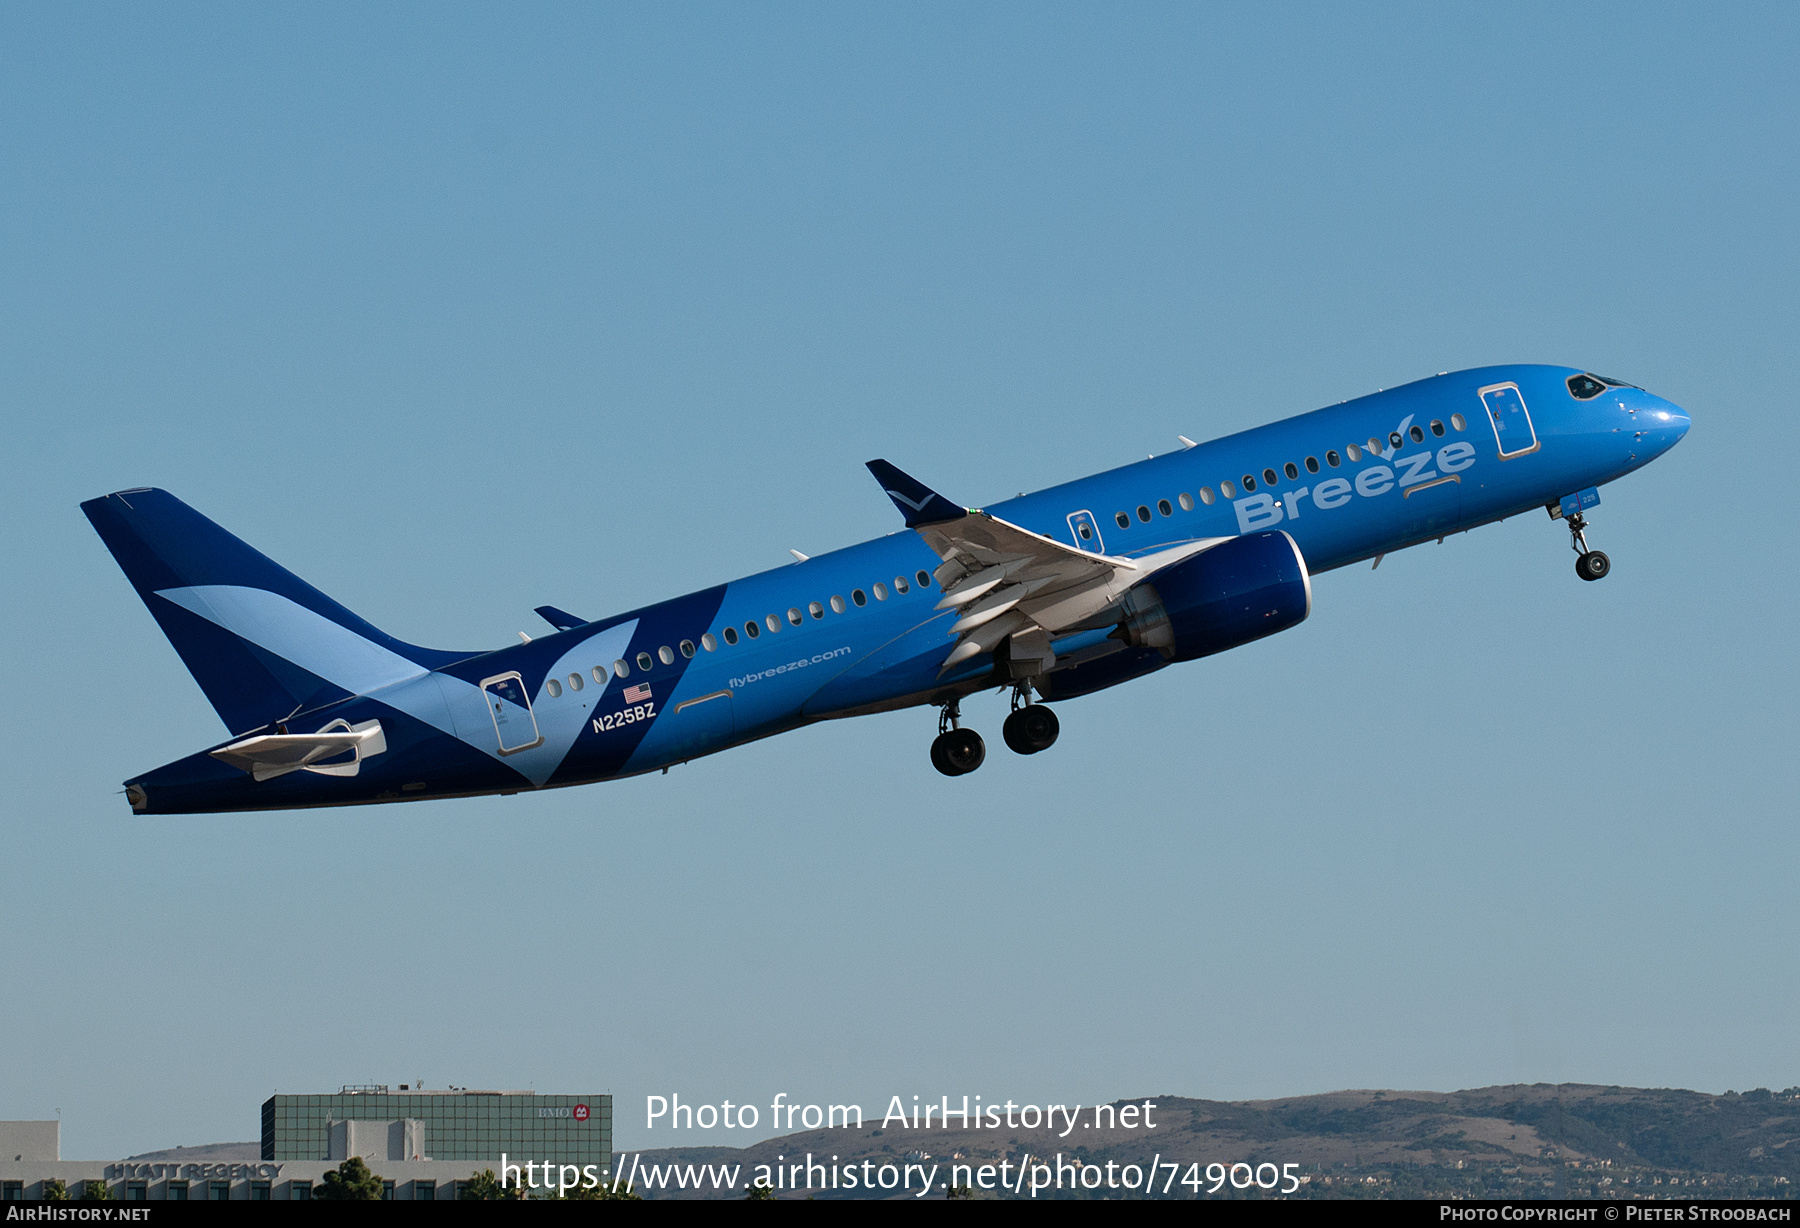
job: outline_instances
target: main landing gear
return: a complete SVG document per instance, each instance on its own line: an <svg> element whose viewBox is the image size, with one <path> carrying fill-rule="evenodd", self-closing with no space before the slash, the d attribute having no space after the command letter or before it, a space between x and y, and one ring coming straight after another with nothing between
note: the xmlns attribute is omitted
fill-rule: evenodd
<svg viewBox="0 0 1800 1228"><path fill-rule="evenodd" d="M976 731L960 727L960 705L954 700L943 706L940 716L940 732L931 745L930 756L933 766L945 776L958 776L972 772L979 768L985 760L985 743Z"/></svg>
<svg viewBox="0 0 1800 1228"><path fill-rule="evenodd" d="M946 776L959 776L975 771L985 761L985 742L974 730L961 727L959 701L951 701L943 706L940 716L940 732L931 745L930 756L933 766ZM1030 687L1022 684L1014 690L1012 711L1003 725L1003 738L1009 748L1022 755L1036 754L1053 746L1059 734L1059 720L1048 707L1032 702Z"/></svg>
<svg viewBox="0 0 1800 1228"><path fill-rule="evenodd" d="M1571 547L1577 552L1576 573L1583 581L1594 581L1605 577L1610 571L1610 560L1605 553L1589 549L1585 536L1586 521L1583 515L1576 513L1567 517L1567 524L1571 534Z"/></svg>
<svg viewBox="0 0 1800 1228"><path fill-rule="evenodd" d="M1053 711L1041 704L1032 703L1029 685L1014 688L1013 709L1003 724L1003 738L1009 748L1022 755L1036 754L1052 746L1059 735L1059 722Z"/></svg>

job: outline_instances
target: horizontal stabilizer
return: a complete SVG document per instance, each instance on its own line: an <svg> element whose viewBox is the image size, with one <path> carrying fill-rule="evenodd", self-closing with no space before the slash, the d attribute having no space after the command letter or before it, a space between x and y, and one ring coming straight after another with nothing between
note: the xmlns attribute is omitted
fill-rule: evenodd
<svg viewBox="0 0 1800 1228"><path fill-rule="evenodd" d="M955 504L885 460L877 459L866 463L868 468L904 516L907 527L912 528L951 521L968 515L968 509Z"/></svg>
<svg viewBox="0 0 1800 1228"><path fill-rule="evenodd" d="M261 735L240 740L210 752L213 757L248 773L259 783L302 769L323 775L354 776L358 774L361 760L386 752L385 736L378 719L352 725L337 719L316 733ZM347 762L323 762L340 758L347 753L353 757Z"/></svg>
<svg viewBox="0 0 1800 1228"><path fill-rule="evenodd" d="M558 631L567 631L584 625L588 622L554 606L542 605L533 609Z"/></svg>

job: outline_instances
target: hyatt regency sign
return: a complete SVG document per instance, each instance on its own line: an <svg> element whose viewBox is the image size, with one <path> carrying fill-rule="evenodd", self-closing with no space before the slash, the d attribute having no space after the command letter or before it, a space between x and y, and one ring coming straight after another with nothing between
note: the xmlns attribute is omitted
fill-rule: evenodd
<svg viewBox="0 0 1800 1228"><path fill-rule="evenodd" d="M106 1166L105 1174L108 1179L147 1179L152 1180L175 1179L278 1179L283 1165L278 1163L117 1163Z"/></svg>

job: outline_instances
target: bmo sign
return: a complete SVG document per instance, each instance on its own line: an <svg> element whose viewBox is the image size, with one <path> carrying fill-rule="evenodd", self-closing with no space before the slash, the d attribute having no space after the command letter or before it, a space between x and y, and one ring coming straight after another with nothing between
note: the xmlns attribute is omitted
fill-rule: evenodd
<svg viewBox="0 0 1800 1228"><path fill-rule="evenodd" d="M537 1111L539 1118L551 1118L572 1119L583 1123L590 1119L590 1110L587 1104L578 1104L572 1107L540 1107Z"/></svg>
<svg viewBox="0 0 1800 1228"><path fill-rule="evenodd" d="M575 1120L583 1122L587 1121L590 1115L590 1111L588 1106L584 1104L577 1104L573 1110L573 1116Z"/></svg>

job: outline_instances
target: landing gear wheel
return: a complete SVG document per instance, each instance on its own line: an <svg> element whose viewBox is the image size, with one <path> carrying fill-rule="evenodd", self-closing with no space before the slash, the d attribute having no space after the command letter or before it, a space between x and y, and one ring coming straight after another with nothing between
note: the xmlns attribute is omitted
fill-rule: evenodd
<svg viewBox="0 0 1800 1228"><path fill-rule="evenodd" d="M1576 569L1578 576L1585 581L1593 581L1605 577L1610 571L1610 560L1606 554L1589 548L1585 535L1587 524L1584 516L1578 512L1567 517L1567 526L1571 535L1571 546L1577 552Z"/></svg>
<svg viewBox="0 0 1800 1228"><path fill-rule="evenodd" d="M936 769L946 776L959 776L975 771L985 761L985 744L980 735L971 729L955 728L941 734L932 742L930 753L931 762Z"/></svg>
<svg viewBox="0 0 1800 1228"><path fill-rule="evenodd" d="M1051 709L1041 704L1032 704L1013 711L1003 724L1003 738L1007 746L1015 752L1024 755L1039 753L1053 745L1059 735L1059 721Z"/></svg>
<svg viewBox="0 0 1800 1228"><path fill-rule="evenodd" d="M1610 561L1605 553L1598 551L1580 553L1576 561L1576 569L1578 576L1585 581L1594 581L1604 577L1610 572Z"/></svg>

